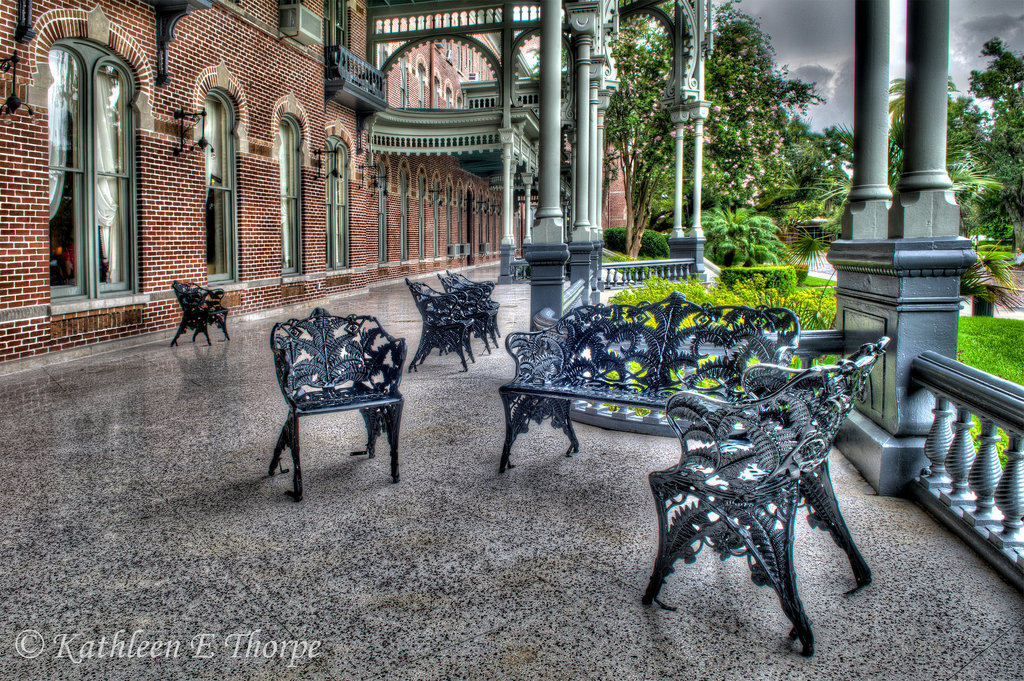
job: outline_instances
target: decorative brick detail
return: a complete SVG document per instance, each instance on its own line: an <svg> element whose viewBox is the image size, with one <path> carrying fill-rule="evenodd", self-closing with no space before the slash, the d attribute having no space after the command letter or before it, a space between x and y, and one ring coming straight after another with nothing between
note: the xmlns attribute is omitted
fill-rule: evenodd
<svg viewBox="0 0 1024 681"><path fill-rule="evenodd" d="M61 338L125 327L140 326L143 321L143 309L140 305L106 310L90 311L51 317L50 332L51 339Z"/></svg>
<svg viewBox="0 0 1024 681"><path fill-rule="evenodd" d="M337 275L326 278L324 281L324 288L330 288L348 286L351 282L353 278L349 275Z"/></svg>
<svg viewBox="0 0 1024 681"><path fill-rule="evenodd" d="M242 299L241 291L233 291L225 293L221 300L222 306L228 308L240 306Z"/></svg>
<svg viewBox="0 0 1024 681"><path fill-rule="evenodd" d="M301 282L282 285L281 290L282 298L292 298L302 296L305 292L305 284Z"/></svg>

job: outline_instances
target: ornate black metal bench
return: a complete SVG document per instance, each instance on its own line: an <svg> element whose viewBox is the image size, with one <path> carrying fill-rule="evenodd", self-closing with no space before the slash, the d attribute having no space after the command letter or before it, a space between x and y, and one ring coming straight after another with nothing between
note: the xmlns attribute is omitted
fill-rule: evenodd
<svg viewBox="0 0 1024 681"><path fill-rule="evenodd" d="M224 290L203 288L196 284L189 282L185 283L174 281L172 287L178 302L182 309L182 319L170 346L175 346L180 335L189 329L194 331L192 341L201 332L206 336L209 346L211 343L207 329L211 324L221 329L226 339L230 340L226 327L227 308L223 307L221 302L224 294Z"/></svg>
<svg viewBox="0 0 1024 681"><path fill-rule="evenodd" d="M300 464L298 419L302 416L359 409L368 432L366 450L351 453L374 458L376 439L382 431L386 431L391 450L391 474L393 482L399 482L398 448L400 423L404 399L398 390L402 375L402 365L406 357L406 341L389 335L374 317L352 315L344 317L333 316L317 307L307 319L293 319L273 326L270 340L279 386L290 411L275 447L268 474L273 476L276 467L287 473L280 461L285 446L291 450L293 463L293 489L290 493L298 502L303 494Z"/></svg>
<svg viewBox="0 0 1024 681"><path fill-rule="evenodd" d="M561 428L571 441L566 455L579 451L579 444L568 413L571 400L662 410L669 395L686 389L729 400L742 398L741 372L753 362L787 364L798 341L799 321L791 311L783 308L698 306L676 292L660 302L638 305L578 306L548 329L529 333L509 333L505 344L516 363L516 378L499 389L505 407L506 433L499 471L508 468L511 447L518 435L527 431L531 421L538 423L550 418L553 427Z"/></svg>
<svg viewBox="0 0 1024 681"><path fill-rule="evenodd" d="M423 362L433 349L438 349L440 355L452 351L459 356L464 371L468 370L466 355L475 363L470 342L470 334L473 330L474 320L468 313L466 300L454 294L438 292L424 283L412 282L407 277L406 282L409 287L423 323L418 348L408 368L410 372Z"/></svg>
<svg viewBox="0 0 1024 681"><path fill-rule="evenodd" d="M490 295L494 287L494 282L490 281L478 282L471 281L463 276L446 271L446 275L437 274L446 292L454 294L464 301L468 314L474 319L473 334L483 341L486 349L490 354L490 341L497 347L498 343L497 339L500 335L497 322L497 316L499 309L499 303L491 299Z"/></svg>
<svg viewBox="0 0 1024 681"><path fill-rule="evenodd" d="M692 392L681 392L669 398L665 409L683 450L678 465L648 475L659 515L659 550L643 603L652 603L679 557L691 564L705 545L724 558L746 555L754 584L769 585L776 591L783 610L794 626L790 636L801 640L804 655L813 655L812 628L798 595L792 549L796 509L801 503L809 506L808 524L829 532L837 545L847 553L859 590L871 582L871 572L854 543L837 504L830 479L827 458L836 435L889 339L883 337L876 343L863 345L857 353L833 366L818 366L804 371L762 364L748 370L743 380L747 395L760 397L729 402Z"/></svg>

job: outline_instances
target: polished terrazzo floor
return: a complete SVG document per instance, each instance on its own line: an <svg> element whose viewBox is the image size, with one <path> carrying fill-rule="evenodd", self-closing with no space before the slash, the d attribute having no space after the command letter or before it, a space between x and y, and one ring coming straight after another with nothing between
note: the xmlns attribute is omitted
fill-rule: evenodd
<svg viewBox="0 0 1024 681"><path fill-rule="evenodd" d="M504 421L497 389L514 371L504 348L488 356L477 343L477 362L462 374L453 356L433 356L401 385L407 400L401 431L402 482L390 484L386 454L371 460L346 454L362 444L362 422L355 413L305 418L301 422L305 500L297 505L285 495L290 476L264 477L285 411L273 374L267 336L274 321L307 312L309 307L230 320L232 340L167 347L170 332L94 350L86 358L34 361L0 377L0 445L6 469L0 479L5 521L0 548L0 679L768 679L1024 679L1024 597L909 500L877 497L840 455L833 453L834 484L853 534L874 571L875 583L852 597L842 594L854 584L843 554L826 535L799 523L796 554L801 594L815 628L816 656L801 658L772 590L752 585L745 562L701 555L695 565L680 565L661 594L676 612L640 604L655 552L657 527L646 475L679 457L676 441L578 427L583 452L567 459L563 434L545 426L519 438L512 456L517 468L497 475ZM332 313L370 313L415 347L420 322L405 285L390 285L326 302ZM527 326L528 286L498 287L503 332ZM475 279L495 276L491 268L466 272Z"/></svg>

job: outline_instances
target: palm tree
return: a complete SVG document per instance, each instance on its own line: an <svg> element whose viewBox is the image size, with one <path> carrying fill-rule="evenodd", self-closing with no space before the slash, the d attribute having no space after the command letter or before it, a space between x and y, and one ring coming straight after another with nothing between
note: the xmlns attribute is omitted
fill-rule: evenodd
<svg viewBox="0 0 1024 681"><path fill-rule="evenodd" d="M784 248L776 233L776 227L769 217L759 214L750 207L742 207L735 209L717 207L703 215L702 224L706 239L708 252L711 259L725 267L736 266L751 266L763 263L778 264Z"/></svg>

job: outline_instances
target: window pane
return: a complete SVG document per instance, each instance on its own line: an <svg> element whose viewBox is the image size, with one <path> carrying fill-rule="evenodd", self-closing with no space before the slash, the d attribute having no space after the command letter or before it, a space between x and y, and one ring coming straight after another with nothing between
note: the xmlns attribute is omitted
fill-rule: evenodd
<svg viewBox="0 0 1024 681"><path fill-rule="evenodd" d="M79 151L80 101L80 79L78 63L68 52L55 48L50 51L49 60L52 82L48 91L49 127L49 162L51 166L73 168L78 167ZM51 198L60 191L51 182Z"/></svg>
<svg viewBox="0 0 1024 681"><path fill-rule="evenodd" d="M117 284L126 282L125 260L124 255L126 248L125 219L125 179L106 176L97 176L94 199L99 267L99 281L103 284Z"/></svg>
<svg viewBox="0 0 1024 681"><path fill-rule="evenodd" d="M294 211L293 200L282 196L281 203L282 256L282 265L284 270L292 270L296 268L296 256L294 249L292 226L294 222Z"/></svg>
<svg viewBox="0 0 1024 681"><path fill-rule="evenodd" d="M98 173L122 174L127 172L127 160L125 152L126 135L124 131L125 119L124 83L121 74L109 64L99 67L96 76L96 90L94 100L94 119L96 133L95 166Z"/></svg>
<svg viewBox="0 0 1024 681"><path fill-rule="evenodd" d="M205 209L207 264L209 276L230 274L230 230L229 215L231 195L229 191L208 185Z"/></svg>
<svg viewBox="0 0 1024 681"><path fill-rule="evenodd" d="M58 194L51 201L51 213L49 226L50 240L50 286L79 286L78 271L76 258L78 254L77 241L76 216L78 212L77 189L80 176L76 173L50 170L51 189L56 183Z"/></svg>
<svg viewBox="0 0 1024 681"><path fill-rule="evenodd" d="M216 97L208 97L204 104L207 115L205 123L205 136L209 144L205 150L206 184L225 187L230 185L230 159L232 151L228 137L230 133L227 108Z"/></svg>
<svg viewBox="0 0 1024 681"><path fill-rule="evenodd" d="M336 237L335 249L336 265L340 267L348 267L348 253L346 216L345 212L347 208L343 205L339 205L335 207L335 215L334 220L336 227L335 231Z"/></svg>

